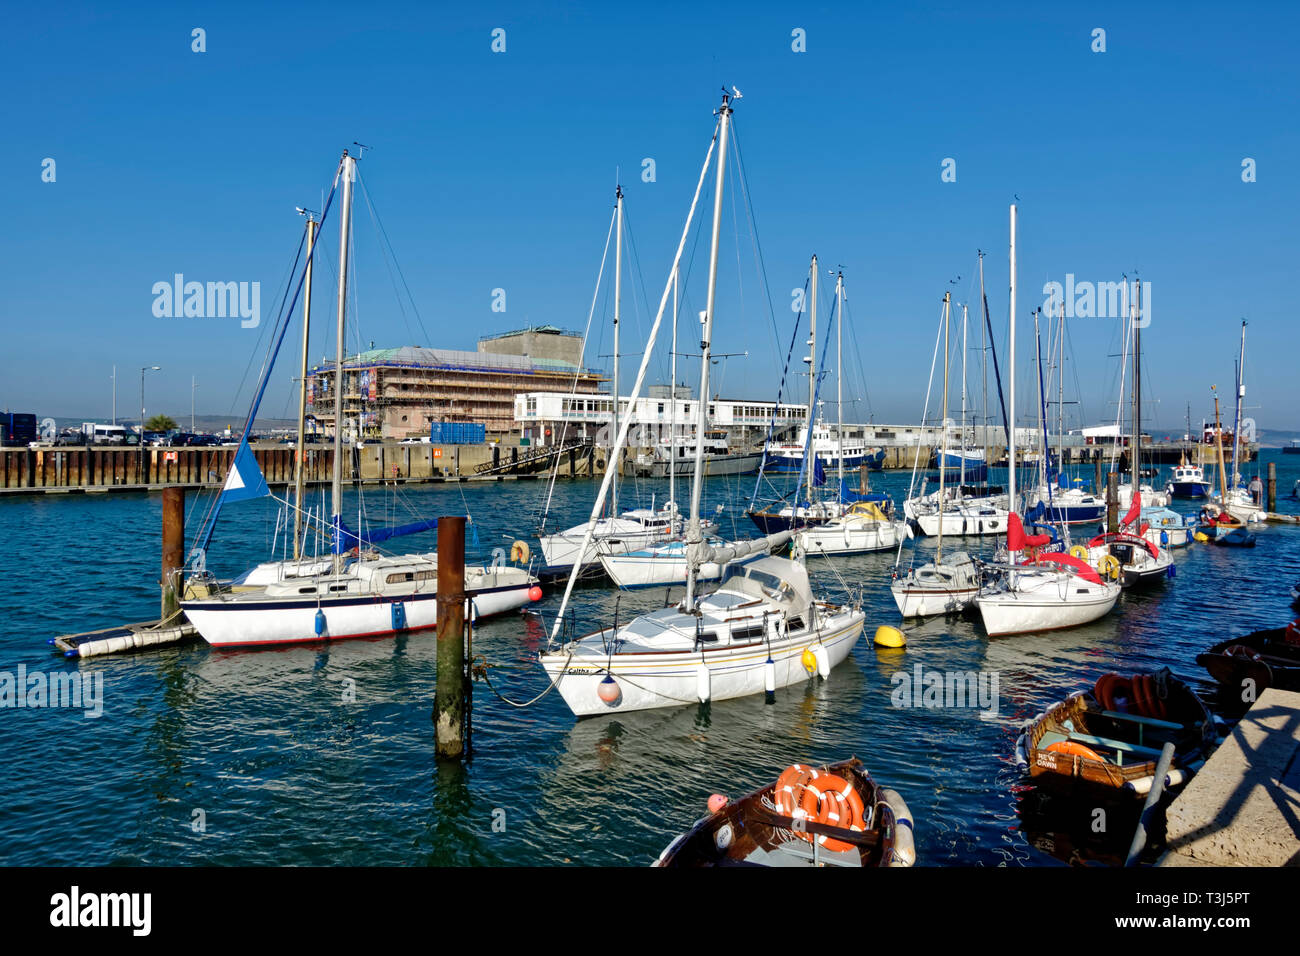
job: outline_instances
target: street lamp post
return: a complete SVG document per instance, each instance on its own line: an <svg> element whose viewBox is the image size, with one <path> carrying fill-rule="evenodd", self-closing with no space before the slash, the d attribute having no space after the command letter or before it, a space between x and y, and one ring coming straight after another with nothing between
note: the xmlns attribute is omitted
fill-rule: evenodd
<svg viewBox="0 0 1300 956"><path fill-rule="evenodd" d="M141 368L141 410L139 444L139 459L140 465L138 471L140 480L144 478L144 454L145 432L145 373L150 370L160 370L160 366L146 366Z"/></svg>

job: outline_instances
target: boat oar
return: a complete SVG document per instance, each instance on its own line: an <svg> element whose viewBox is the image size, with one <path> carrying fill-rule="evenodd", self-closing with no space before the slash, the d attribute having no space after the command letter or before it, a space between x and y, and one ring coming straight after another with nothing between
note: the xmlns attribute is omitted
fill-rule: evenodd
<svg viewBox="0 0 1300 956"><path fill-rule="evenodd" d="M1140 817L1125 863L1125 867L1135 866L1147 840L1149 822L1162 795L1167 775L1175 753L1174 742L1166 742L1163 746L1156 767L1152 786L1147 795Z"/></svg>

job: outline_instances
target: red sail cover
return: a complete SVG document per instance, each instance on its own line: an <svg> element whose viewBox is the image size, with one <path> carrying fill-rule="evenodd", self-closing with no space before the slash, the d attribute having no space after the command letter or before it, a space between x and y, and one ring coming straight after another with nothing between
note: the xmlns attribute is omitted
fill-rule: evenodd
<svg viewBox="0 0 1300 956"><path fill-rule="evenodd" d="M1133 524L1140 517L1141 511L1141 504L1140 489L1135 488L1133 494L1130 507L1121 523L1121 527Z"/></svg>
<svg viewBox="0 0 1300 956"><path fill-rule="evenodd" d="M1097 572L1085 562L1078 558L1067 553L1051 552L1038 555L1035 563L1040 563L1050 562L1070 567L1079 572L1079 576L1093 583L1103 583Z"/></svg>
<svg viewBox="0 0 1300 956"><path fill-rule="evenodd" d="M1009 552L1015 553L1023 550L1027 547L1041 547L1051 542L1050 534L1026 535L1020 518L1017 513L1011 512L1008 519L1007 538L1007 547Z"/></svg>

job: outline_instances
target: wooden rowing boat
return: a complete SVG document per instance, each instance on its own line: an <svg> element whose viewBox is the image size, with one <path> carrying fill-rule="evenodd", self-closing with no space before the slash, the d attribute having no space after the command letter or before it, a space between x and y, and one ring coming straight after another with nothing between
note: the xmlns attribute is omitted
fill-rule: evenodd
<svg viewBox="0 0 1300 956"><path fill-rule="evenodd" d="M711 812L667 846L654 865L660 867L751 866L798 866L909 867L915 862L912 820L905 802L895 790L878 787L861 762L855 758L818 768L794 764L775 782L734 801L715 794L709 801Z"/></svg>
<svg viewBox="0 0 1300 956"><path fill-rule="evenodd" d="M1300 624L1294 622L1287 627L1258 631L1219 643L1196 657L1196 662L1205 668L1221 686L1235 692L1249 689L1252 702L1265 688L1274 687L1283 690L1300 691Z"/></svg>
<svg viewBox="0 0 1300 956"><path fill-rule="evenodd" d="M1176 752L1166 786L1182 785L1199 768L1217 742L1214 718L1189 686L1165 668L1155 673L1138 673L1127 679L1114 673L1102 675L1091 690L1074 693L1027 723L1016 747L1017 763L1034 778L1068 785L1123 789L1144 796L1150 789L1163 744L1173 741Z"/></svg>

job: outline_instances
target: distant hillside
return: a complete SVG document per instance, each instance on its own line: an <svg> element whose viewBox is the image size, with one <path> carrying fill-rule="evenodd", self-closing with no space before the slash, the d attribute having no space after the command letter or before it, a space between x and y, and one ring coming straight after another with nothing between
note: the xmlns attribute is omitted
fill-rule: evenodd
<svg viewBox="0 0 1300 956"><path fill-rule="evenodd" d="M1294 440L1300 440L1300 431L1287 429L1261 429L1256 430L1256 440L1261 447L1281 447L1289 444Z"/></svg>

